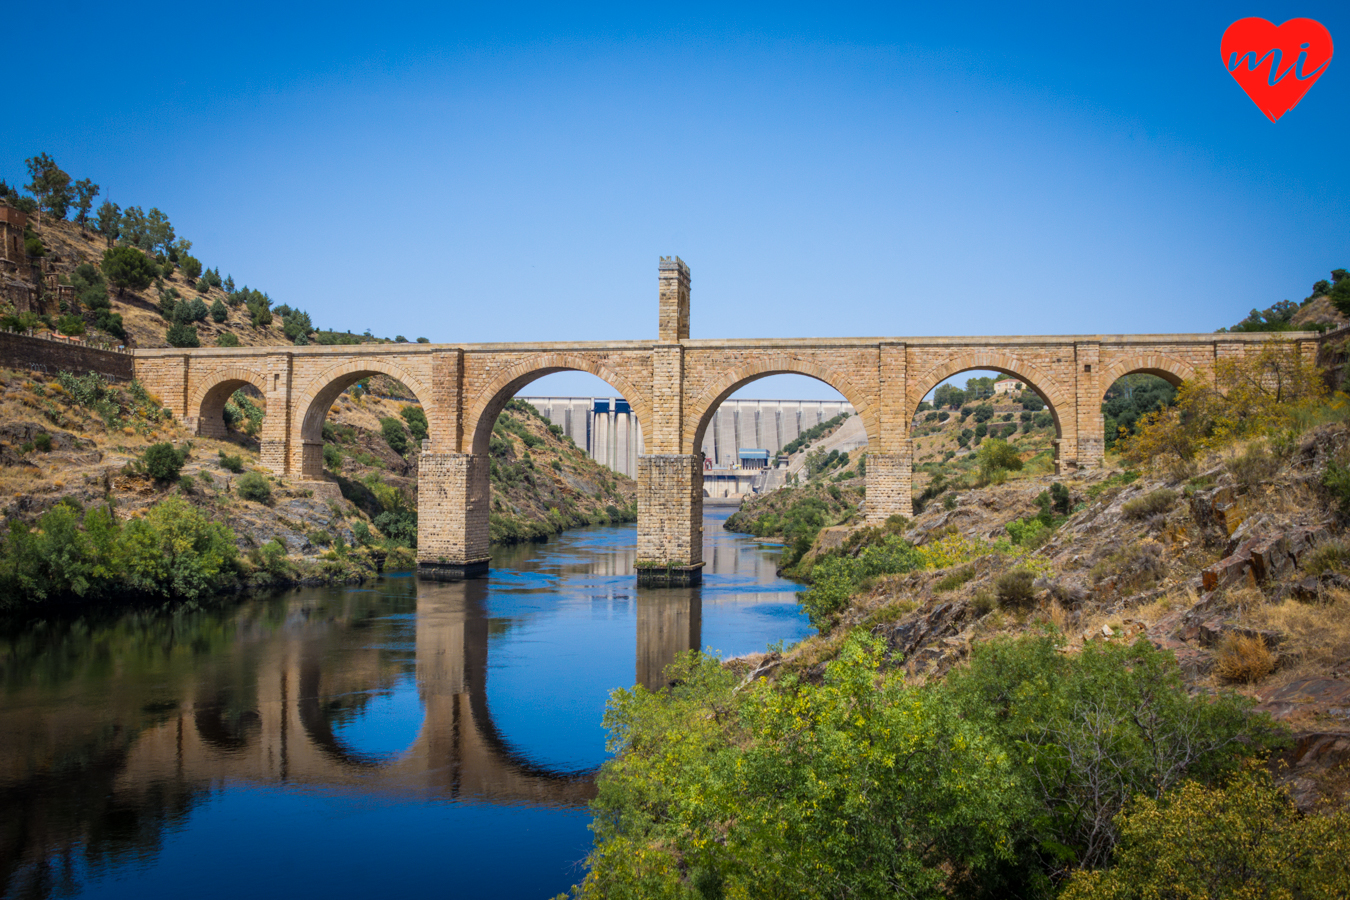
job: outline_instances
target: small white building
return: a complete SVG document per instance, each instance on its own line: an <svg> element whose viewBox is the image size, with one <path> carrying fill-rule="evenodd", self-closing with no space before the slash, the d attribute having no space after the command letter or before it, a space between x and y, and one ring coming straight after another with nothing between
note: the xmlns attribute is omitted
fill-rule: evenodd
<svg viewBox="0 0 1350 900"><path fill-rule="evenodd" d="M1024 384L1014 379L1009 378L1002 380L996 381L993 387L995 395L1020 393L1024 388Z"/></svg>

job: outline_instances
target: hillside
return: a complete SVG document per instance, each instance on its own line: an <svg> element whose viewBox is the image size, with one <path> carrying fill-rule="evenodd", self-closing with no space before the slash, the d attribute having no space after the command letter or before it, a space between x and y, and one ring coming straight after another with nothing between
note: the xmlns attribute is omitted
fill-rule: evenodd
<svg viewBox="0 0 1350 900"><path fill-rule="evenodd" d="M206 522L228 527L240 559L232 586L361 579L385 569L405 569L414 565L417 536L417 434L420 408L398 396L397 382L362 383L338 399L325 426L325 460L337 492L273 478L260 468L258 434L264 411L240 391L225 409L231 428L227 439L193 437L134 382L123 388L94 377L50 376L0 369L0 485L8 498L3 515L11 530L1 555L17 553L13 528L36 540L51 530L53 509L75 512L77 521L94 509L110 509L119 524L156 516L156 509L179 500ZM594 462L526 404L513 404L499 418L493 437L491 538L495 544L541 539L569 527L634 520L636 511L634 482ZM155 447L174 447L181 461L171 476L155 478L149 460ZM64 553L48 547L32 565L56 565ZM0 608L43 598L29 594L0 597ZM41 576L51 581L53 598L62 596L59 570ZM70 531L69 539L79 544L85 539ZM10 558L11 567L30 564Z"/></svg>

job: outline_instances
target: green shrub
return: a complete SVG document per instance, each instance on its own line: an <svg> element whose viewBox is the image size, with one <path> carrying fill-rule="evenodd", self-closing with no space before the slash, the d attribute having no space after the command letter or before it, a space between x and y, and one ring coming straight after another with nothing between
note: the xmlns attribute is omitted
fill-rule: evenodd
<svg viewBox="0 0 1350 900"><path fill-rule="evenodd" d="M237 336L231 332L223 332L216 337L216 345L220 347L236 347L240 346L240 342Z"/></svg>
<svg viewBox="0 0 1350 900"><path fill-rule="evenodd" d="M1311 815L1301 814L1264 768L1252 768L1220 788L1189 781L1155 799L1152 791L1143 793L1112 823L1121 837L1110 868L1075 871L1059 897L1064 900L1142 900L1146 898L1273 897L1310 898L1350 896L1350 871L1344 863L1350 855L1350 813L1342 808Z"/></svg>
<svg viewBox="0 0 1350 900"><path fill-rule="evenodd" d="M1159 489L1143 496L1127 502L1122 506L1122 514L1125 518L1133 520L1147 519L1167 512L1174 504L1178 496L1175 491L1168 489Z"/></svg>
<svg viewBox="0 0 1350 900"><path fill-rule="evenodd" d="M973 578L976 574L974 566L964 566L953 570L935 583L934 590L940 593L956 590Z"/></svg>
<svg viewBox="0 0 1350 900"><path fill-rule="evenodd" d="M997 598L1000 607L1021 610L1027 609L1033 604L1035 596L1033 585L1035 574L1027 569L1015 569L999 576L995 583Z"/></svg>
<svg viewBox="0 0 1350 900"><path fill-rule="evenodd" d="M410 447L408 434L403 425L398 419L391 417L381 418L381 427L383 438L392 450L401 455L406 455Z"/></svg>
<svg viewBox="0 0 1350 900"><path fill-rule="evenodd" d="M307 535L307 539L311 544L321 547L327 547L333 545L333 537L328 531L321 529L310 531Z"/></svg>
<svg viewBox="0 0 1350 900"><path fill-rule="evenodd" d="M332 444L325 444L323 447L323 457L325 466L329 469L337 472L341 466L343 455L339 449Z"/></svg>
<svg viewBox="0 0 1350 900"><path fill-rule="evenodd" d="M187 449L177 450L171 443L161 442L152 445L145 450L140 459L145 473L156 480L165 482L176 480L187 456Z"/></svg>
<svg viewBox="0 0 1350 900"><path fill-rule="evenodd" d="M86 325L82 318L76 315L67 315L61 317L58 321L57 328L60 333L69 336L74 336L83 335L86 330Z"/></svg>
<svg viewBox="0 0 1350 900"><path fill-rule="evenodd" d="M415 405L407 405L400 410L400 414L407 423L408 428L413 438L420 447L420 442L427 439L429 435L427 418L421 406Z"/></svg>
<svg viewBox="0 0 1350 900"><path fill-rule="evenodd" d="M242 473L244 470L244 465L242 457L238 455L227 455L224 450L219 450L219 461L221 466L228 471L235 473Z"/></svg>
<svg viewBox="0 0 1350 900"><path fill-rule="evenodd" d="M228 317L228 310L221 300L217 297L211 305L209 310L212 320L218 324L226 322Z"/></svg>
<svg viewBox="0 0 1350 900"><path fill-rule="evenodd" d="M170 346L177 348L195 348L200 346L200 340L196 328L188 324L180 323L171 326L166 333L166 340Z"/></svg>
<svg viewBox="0 0 1350 900"><path fill-rule="evenodd" d="M242 499L265 504L270 503L272 496L271 484L262 474L255 472L248 472L236 480L237 493Z"/></svg>
<svg viewBox="0 0 1350 900"><path fill-rule="evenodd" d="M50 434L46 432L40 432L33 438L33 445L38 451L46 453L51 451L53 444L52 438Z"/></svg>
<svg viewBox="0 0 1350 900"><path fill-rule="evenodd" d="M1342 516L1350 518L1350 467L1343 466L1333 460L1329 462L1321 482L1335 504L1336 503Z"/></svg>
<svg viewBox="0 0 1350 900"><path fill-rule="evenodd" d="M175 494L152 506L144 517L121 523L106 506L93 506L82 518L72 504L60 503L42 516L34 530L18 519L10 520L8 538L0 547L0 609L65 597L107 598L141 594L191 600L217 590L234 576L237 556L234 533L227 527L205 520L201 514Z"/></svg>

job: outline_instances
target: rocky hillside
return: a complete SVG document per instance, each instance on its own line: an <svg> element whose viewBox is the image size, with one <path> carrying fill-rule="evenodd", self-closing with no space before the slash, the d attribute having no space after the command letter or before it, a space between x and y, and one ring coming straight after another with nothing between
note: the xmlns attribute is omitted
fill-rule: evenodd
<svg viewBox="0 0 1350 900"><path fill-rule="evenodd" d="M1341 473L1350 453L1350 427L1340 421L1320 426L1275 448L1261 441L1213 458L1188 478L1114 468L1061 478L1035 474L960 492L948 504L934 504L912 521L894 521L882 530L851 524L821 530L803 566L819 587L833 559L858 559L893 535L927 553L930 564L858 581L844 605L821 617L823 633L783 655L751 661L760 670L800 671L816 679L847 636L860 628L880 636L913 679L938 678L968 657L972 647L999 636L1054 628L1065 636L1063 652L1076 654L1088 643L1149 641L1174 653L1192 691L1238 690L1294 729L1298 740L1288 759L1296 795L1305 807L1319 797L1350 800L1350 539L1345 530L1348 494Z"/></svg>

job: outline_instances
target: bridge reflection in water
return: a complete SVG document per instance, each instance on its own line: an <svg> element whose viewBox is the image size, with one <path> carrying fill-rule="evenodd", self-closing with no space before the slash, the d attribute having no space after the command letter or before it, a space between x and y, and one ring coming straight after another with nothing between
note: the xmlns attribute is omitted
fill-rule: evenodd
<svg viewBox="0 0 1350 900"><path fill-rule="evenodd" d="M787 584L774 576L774 554L709 522L709 576L700 588L640 589L632 581L632 529L587 529L544 545L500 550L492 577L456 583L387 578L374 588L312 589L179 615L130 613L102 623L77 623L0 636L0 894L18 897L78 893L93 867L108 873L155 858L174 832L192 828L193 809L224 790L299 786L349 804L374 794L402 803L480 800L495 806L580 811L594 794L595 765L601 758L597 728L604 691L634 680L651 688L663 684L663 670L679 653L709 644L737 653L804 632ZM622 671L629 640L635 641L635 670ZM576 647L578 635L596 634L593 645ZM577 851L569 844L558 856L575 862ZM569 755L556 749L570 742L582 749Z"/></svg>
<svg viewBox="0 0 1350 900"><path fill-rule="evenodd" d="M500 734L493 720L487 697L489 621L485 611L486 582L417 583L414 674L424 719L415 739L401 754L383 757L346 744L335 726L352 703L371 697L371 684L390 684L391 671L358 622L306 630L287 640L269 643L256 661L256 695L251 709L236 712L211 680L194 683L173 716L141 735L128 757L117 786L122 791L160 780L169 769L192 781L208 783L224 780L349 787L432 798L468 797L552 806L583 806L594 794L594 771L556 771L534 763ZM651 688L662 683L662 671L681 652L700 647L701 603L695 590L648 591L637 598L637 681Z"/></svg>

